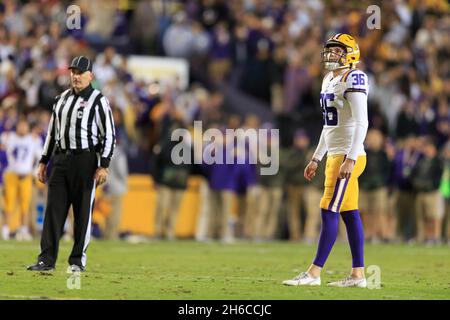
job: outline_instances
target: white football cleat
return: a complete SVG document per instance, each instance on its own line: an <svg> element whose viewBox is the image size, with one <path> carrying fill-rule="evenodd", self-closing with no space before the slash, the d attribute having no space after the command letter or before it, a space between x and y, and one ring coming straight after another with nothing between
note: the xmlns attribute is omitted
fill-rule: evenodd
<svg viewBox="0 0 450 320"><path fill-rule="evenodd" d="M315 277L317 278L312 277L308 272L303 272L299 274L299 275L292 279L283 281L284 286L285 285L294 286L318 286L322 283L320 277Z"/></svg>
<svg viewBox="0 0 450 320"><path fill-rule="evenodd" d="M327 284L328 286L341 287L349 287L366 288L367 286L367 282L365 278L360 278L356 279L350 276L349 276L345 278L345 279L333 282L331 282Z"/></svg>
<svg viewBox="0 0 450 320"><path fill-rule="evenodd" d="M5 225L3 226L2 227L1 232L2 240L9 240L10 238L10 234L9 227Z"/></svg>
<svg viewBox="0 0 450 320"><path fill-rule="evenodd" d="M25 240L23 238L23 234L20 232L16 232L15 236L14 237L15 240L17 241L21 241Z"/></svg>
<svg viewBox="0 0 450 320"><path fill-rule="evenodd" d="M32 235L28 232L24 233L22 233L22 241L32 241L33 239Z"/></svg>

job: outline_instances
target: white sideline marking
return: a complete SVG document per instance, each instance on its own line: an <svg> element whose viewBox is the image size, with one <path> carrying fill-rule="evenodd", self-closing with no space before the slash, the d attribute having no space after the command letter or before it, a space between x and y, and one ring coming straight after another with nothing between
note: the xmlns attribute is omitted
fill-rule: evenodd
<svg viewBox="0 0 450 320"><path fill-rule="evenodd" d="M18 299L24 299L43 300L94 300L92 299L79 298L65 297L58 297L38 296L34 296L20 295L16 295L0 294L0 297Z"/></svg>

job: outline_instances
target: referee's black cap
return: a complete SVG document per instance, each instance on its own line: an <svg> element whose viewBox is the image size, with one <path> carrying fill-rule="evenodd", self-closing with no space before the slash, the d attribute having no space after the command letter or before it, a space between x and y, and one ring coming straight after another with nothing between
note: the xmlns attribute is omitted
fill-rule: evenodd
<svg viewBox="0 0 450 320"><path fill-rule="evenodd" d="M71 64L69 67L69 69L77 69L84 73L84 72L89 71L93 72L92 71L92 63L90 59L84 56L78 56L73 59Z"/></svg>

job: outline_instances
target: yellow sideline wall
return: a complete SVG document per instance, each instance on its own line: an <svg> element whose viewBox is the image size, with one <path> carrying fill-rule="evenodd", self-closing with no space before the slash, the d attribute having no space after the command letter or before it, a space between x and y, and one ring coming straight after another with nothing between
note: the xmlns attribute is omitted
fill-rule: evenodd
<svg viewBox="0 0 450 320"><path fill-rule="evenodd" d="M128 180L129 186L129 191L124 198L124 206L120 226L120 231L131 231L131 232L150 236L154 234L154 224L156 207L157 193L154 187L153 181L149 175L131 175ZM183 197L177 221L176 230L177 237L190 237L194 236L200 204L199 186L201 182L201 178L197 177L191 177L188 182L188 187Z"/></svg>
<svg viewBox="0 0 450 320"><path fill-rule="evenodd" d="M124 196L123 208L119 230L133 232L131 233L151 236L154 234L154 225L156 206L157 194L151 177L147 175L130 175L128 179L129 192ZM190 237L194 237L200 204L199 186L202 178L198 177L190 177L188 183L188 187L183 197L177 221L176 230L176 235L181 238ZM96 194L96 202L94 210L93 221L103 226L104 219L110 209L110 205L102 199L102 191L98 188ZM19 212L17 209L10 219L10 230L14 231L20 226L20 219Z"/></svg>
<svg viewBox="0 0 450 320"><path fill-rule="evenodd" d="M155 190L152 178L148 175L130 175L128 178L128 185L129 189L123 200L123 207L119 229L120 232L127 232L148 236L153 236L155 228L154 222L157 203L157 190ZM179 238L187 238L194 237L201 203L199 190L203 178L198 176L191 176L188 181L188 187L184 193L177 219L176 230L176 236ZM97 188L95 204L93 212L93 222L98 224L103 228L105 218L109 213L111 209L111 205L103 195L102 188ZM10 223L9 227L12 232L16 231L20 225L20 217L17 205L17 209L10 219ZM237 216L238 206L237 198L235 198L233 205L233 213L235 217ZM41 189L47 186L37 182L36 188ZM36 208L32 208L33 212L33 219L36 218ZM3 201L2 197L0 197L0 201Z"/></svg>

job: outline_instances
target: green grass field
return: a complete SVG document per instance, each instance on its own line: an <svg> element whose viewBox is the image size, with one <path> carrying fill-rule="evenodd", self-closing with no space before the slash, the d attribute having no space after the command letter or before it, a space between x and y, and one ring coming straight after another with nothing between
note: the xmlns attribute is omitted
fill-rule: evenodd
<svg viewBox="0 0 450 320"><path fill-rule="evenodd" d="M88 252L88 269L81 276L81 289L67 289L67 283L70 275L66 273L67 259L72 244L62 243L56 271L49 274L26 271L25 266L35 261L39 247L38 242L26 243L11 241L0 243L0 299L174 299L178 300L191 299L207 300L212 299L280 299L284 300L299 299L450 299L450 246L431 247L404 245L366 245L366 266L377 265L381 268L381 289L332 288L325 286L327 282L344 277L349 271L351 258L347 244L343 243L336 244L324 270L321 287L289 287L281 285L282 280L290 278L306 268L314 256L316 245L309 245L283 242L267 243L239 243L228 245L217 243L198 243L193 241L155 242L139 244L96 241L91 243Z"/></svg>

